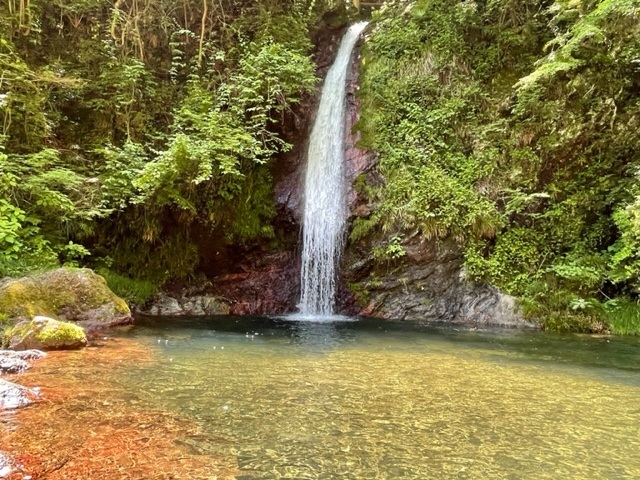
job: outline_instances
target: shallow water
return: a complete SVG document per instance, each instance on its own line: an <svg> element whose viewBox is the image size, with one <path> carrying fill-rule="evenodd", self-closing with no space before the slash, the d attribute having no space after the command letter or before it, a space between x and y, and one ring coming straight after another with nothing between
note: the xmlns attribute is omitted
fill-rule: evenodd
<svg viewBox="0 0 640 480"><path fill-rule="evenodd" d="M507 331L469 331L368 320L314 323L281 319L219 317L206 319L148 318L100 348L76 352L56 353L20 379L24 384L41 386L49 400L4 422L7 433L0 442L0 448L22 455L25 472L48 478L291 478L485 479L640 478L640 340L633 338L598 337Z"/></svg>

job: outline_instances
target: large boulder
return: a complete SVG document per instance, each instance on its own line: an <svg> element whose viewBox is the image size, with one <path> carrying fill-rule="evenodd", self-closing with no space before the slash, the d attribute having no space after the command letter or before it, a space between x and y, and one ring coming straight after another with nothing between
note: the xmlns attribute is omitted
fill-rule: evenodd
<svg viewBox="0 0 640 480"><path fill-rule="evenodd" d="M62 268L35 275L14 279L0 280L0 313L11 319L22 318L32 318L39 315L74 322L91 330L132 322L131 313L126 303L109 289L104 278L89 269Z"/></svg>
<svg viewBox="0 0 640 480"><path fill-rule="evenodd" d="M87 346L87 339L83 328L77 325L67 322L58 321L44 316L36 316L30 321L25 320L20 322L6 334L6 341L10 349L17 350L29 350L31 349L46 350L78 349Z"/></svg>

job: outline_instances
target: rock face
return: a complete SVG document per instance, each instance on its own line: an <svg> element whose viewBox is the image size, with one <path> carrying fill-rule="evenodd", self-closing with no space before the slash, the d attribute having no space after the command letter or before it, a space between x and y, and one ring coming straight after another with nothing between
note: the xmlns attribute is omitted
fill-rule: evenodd
<svg viewBox="0 0 640 480"><path fill-rule="evenodd" d="M354 127L360 118L360 104L357 94L359 87L359 67L361 60L360 49L362 45L362 37L355 47L347 79L346 126L347 137L345 143L346 180L349 187L347 192L349 209L352 213L358 210L359 204L358 193L354 186L359 175L371 172L377 161L377 154L373 152L359 148L358 143L361 138L361 133Z"/></svg>
<svg viewBox="0 0 640 480"><path fill-rule="evenodd" d="M471 325L520 326L533 327L532 323L524 319L519 312L514 299L487 285L476 284L466 280L462 269L463 259L462 251L451 241L446 241L439 245L414 240L405 245L406 255L392 264L378 265L371 252L377 240L370 238L355 245L349 245L343 258L342 287L338 304L343 313L415 321L424 321ZM354 187L362 174L370 185L380 185L383 181L375 169L377 154L357 147L361 134L353 128L359 119L360 105L357 97L359 56L357 47L348 81L347 96L347 127L350 134L346 140L346 156L347 180L351 187L348 192L352 218L369 216L375 207L362 198Z"/></svg>
<svg viewBox="0 0 640 480"><path fill-rule="evenodd" d="M87 345L87 339L84 330L80 326L65 322L58 321L44 316L36 316L30 321L25 320L20 322L6 335L9 348L16 350L28 350L32 349L45 350L78 349Z"/></svg>
<svg viewBox="0 0 640 480"><path fill-rule="evenodd" d="M308 147L308 139L323 86L319 83L316 90L295 106L295 114L287 115L281 134L293 146L292 150L281 155L272 167L276 213L273 223L279 247L262 246L242 253L222 252L220 256L212 255L206 260L213 266L206 272L212 284L206 291L206 295L223 298L229 310L218 313L243 314L281 314L295 311L299 295L300 255L298 250L303 201L303 179ZM338 22L335 27L324 25L319 29L313 43L317 46L315 56L318 77L324 77L333 62L347 24ZM170 315L188 315L199 314L204 310L197 305L192 309L192 303L199 304L198 294L181 291L156 300L143 312ZM233 258L233 262L224 262L218 257Z"/></svg>
<svg viewBox="0 0 640 480"><path fill-rule="evenodd" d="M275 190L275 198L277 211L276 226L297 237L303 215L304 191L304 176L309 145L309 138L314 123L323 85L319 83L311 96L303 100L289 132L285 131L286 138L293 146L292 150L280 158L274 170ZM336 28L322 28L314 42L318 46L314 55L317 67L316 72L318 77L324 78L334 61L341 41L348 25L344 25Z"/></svg>
<svg viewBox="0 0 640 480"><path fill-rule="evenodd" d="M37 360L47 355L44 352L37 350L13 351L9 350L0 350L0 374L14 374L21 373L31 367L28 361Z"/></svg>
<svg viewBox="0 0 640 480"><path fill-rule="evenodd" d="M279 251L248 258L239 266L240 272L217 277L213 281L212 292L231 300L229 313L239 315L262 314L280 314L294 311L299 295L299 261L297 252L292 251L286 252Z"/></svg>
<svg viewBox="0 0 640 480"><path fill-rule="evenodd" d="M463 259L461 250L451 241L435 244L412 240L405 245L406 255L393 263L377 264L371 255L367 256L364 252L371 251L371 244L349 248L345 260L345 275L352 294L345 294L342 300L343 307L352 314L406 320L485 326L515 326L534 327L532 323L524 319L519 312L514 299L487 285L473 283L466 280L462 268Z"/></svg>
<svg viewBox="0 0 640 480"><path fill-rule="evenodd" d="M297 255L292 252L277 251L268 253L257 251L245 256L244 260L237 264L234 272L215 276L207 286L183 289L179 288L175 291L162 293L157 296L143 309L139 313L151 315L182 316L213 315L227 315L274 314L292 312L298 297L299 270Z"/></svg>
<svg viewBox="0 0 640 480"><path fill-rule="evenodd" d="M151 315L180 316L215 315L224 315L230 312L229 301L220 297L205 294L190 296L185 291L182 295L162 293L155 297L145 309L139 313Z"/></svg>
<svg viewBox="0 0 640 480"><path fill-rule="evenodd" d="M91 330L128 323L132 320L130 311L125 302L114 294L108 287L104 279L90 269L61 268L37 275L16 279L8 279L0 281L0 313L4 313L10 318L32 318L39 315L75 322Z"/></svg>

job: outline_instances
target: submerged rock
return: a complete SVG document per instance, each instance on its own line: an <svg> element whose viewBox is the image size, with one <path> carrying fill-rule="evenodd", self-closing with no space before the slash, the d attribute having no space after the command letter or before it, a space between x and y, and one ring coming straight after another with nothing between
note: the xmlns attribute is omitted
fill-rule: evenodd
<svg viewBox="0 0 640 480"><path fill-rule="evenodd" d="M12 374L21 373L31 367L28 361L40 359L46 355L43 351L35 350L15 351L9 350L0 350L0 374Z"/></svg>
<svg viewBox="0 0 640 480"><path fill-rule="evenodd" d="M14 374L21 373L29 368L28 362L19 358L6 358L0 351L0 374Z"/></svg>
<svg viewBox="0 0 640 480"><path fill-rule="evenodd" d="M13 472L12 463L9 456L0 451L0 478L6 478Z"/></svg>
<svg viewBox="0 0 640 480"><path fill-rule="evenodd" d="M34 349L45 350L78 349L87 346L87 339L83 328L68 322L63 322L42 316L36 316L30 321L22 321L12 328L6 336L9 348L16 350L27 350Z"/></svg>
<svg viewBox="0 0 640 480"><path fill-rule="evenodd" d="M39 399L39 394L34 390L0 379L0 411L5 410L11 410L27 406L31 404Z"/></svg>
<svg viewBox="0 0 640 480"><path fill-rule="evenodd" d="M10 318L32 318L39 315L75 322L89 329L96 329L132 322L131 313L126 303L109 289L104 278L89 269L61 268L36 275L0 281L0 313L4 313Z"/></svg>

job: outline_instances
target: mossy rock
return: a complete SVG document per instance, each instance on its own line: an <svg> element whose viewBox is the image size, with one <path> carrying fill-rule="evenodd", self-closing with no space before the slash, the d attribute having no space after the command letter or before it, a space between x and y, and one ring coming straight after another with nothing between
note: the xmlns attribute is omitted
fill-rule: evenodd
<svg viewBox="0 0 640 480"><path fill-rule="evenodd" d="M6 337L9 348L16 350L28 350L32 349L45 350L78 349L87 346L87 339L83 328L77 325L67 322L63 322L42 316L35 316L33 320L20 322L7 333Z"/></svg>
<svg viewBox="0 0 640 480"><path fill-rule="evenodd" d="M69 268L61 268L39 274L16 279L7 279L0 282L0 316L5 316L11 319L45 316L78 323L89 329L96 329L131 322L131 313L126 303L109 289L104 278L89 269Z"/></svg>

